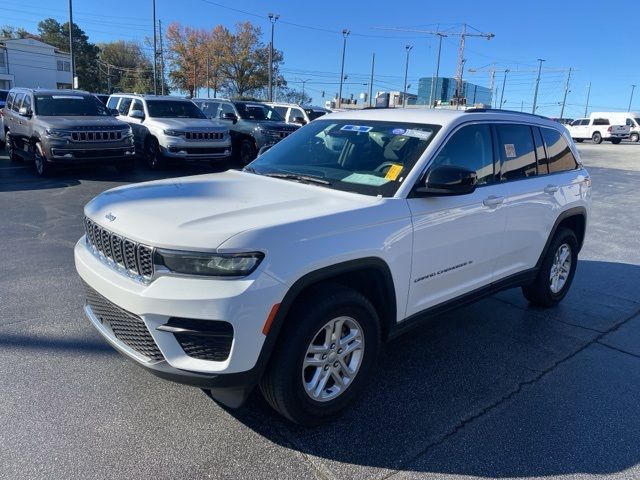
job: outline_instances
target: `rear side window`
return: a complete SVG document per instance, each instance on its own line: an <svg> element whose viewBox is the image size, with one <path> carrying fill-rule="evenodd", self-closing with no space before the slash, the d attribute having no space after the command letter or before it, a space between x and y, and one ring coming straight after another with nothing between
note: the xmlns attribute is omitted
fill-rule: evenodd
<svg viewBox="0 0 640 480"><path fill-rule="evenodd" d="M559 131L547 128L541 128L542 134L546 148L548 158L549 172L553 173L572 170L576 169L578 165L571 151L567 142Z"/></svg>
<svg viewBox="0 0 640 480"><path fill-rule="evenodd" d="M107 103L107 107L111 109L115 109L117 107L118 101L120 97L110 97Z"/></svg>
<svg viewBox="0 0 640 480"><path fill-rule="evenodd" d="M127 115L128 111L133 99L127 97L123 97L118 107L118 110L121 115Z"/></svg>
<svg viewBox="0 0 640 480"><path fill-rule="evenodd" d="M449 140L434 160L432 166L448 165L455 166L476 172L478 185L481 185L493 182L494 178L494 165L493 146L490 126L485 124L479 124L466 126L457 131Z"/></svg>
<svg viewBox="0 0 640 480"><path fill-rule="evenodd" d="M536 175L537 171L536 167L537 162L531 128L527 125L497 125L496 128L498 136L498 146L502 163L502 180L514 180L528 177Z"/></svg>
<svg viewBox="0 0 640 480"><path fill-rule="evenodd" d="M604 118L597 118L593 120L593 125L601 126L606 125L610 125L610 123L608 119Z"/></svg>
<svg viewBox="0 0 640 480"><path fill-rule="evenodd" d="M542 136L538 127L533 127L532 129L534 136L535 147L536 151L536 155L538 166L538 175L545 175L549 173L546 154L543 141Z"/></svg>

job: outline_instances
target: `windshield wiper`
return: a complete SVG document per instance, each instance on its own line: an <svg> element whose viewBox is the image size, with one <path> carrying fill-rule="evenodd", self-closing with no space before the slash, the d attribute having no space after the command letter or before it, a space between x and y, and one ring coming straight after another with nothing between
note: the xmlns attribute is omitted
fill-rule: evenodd
<svg viewBox="0 0 640 480"><path fill-rule="evenodd" d="M320 178L309 176L296 174L286 173L271 173L269 174L265 174L265 176L276 178L288 179L300 181L325 185L331 185L331 182Z"/></svg>

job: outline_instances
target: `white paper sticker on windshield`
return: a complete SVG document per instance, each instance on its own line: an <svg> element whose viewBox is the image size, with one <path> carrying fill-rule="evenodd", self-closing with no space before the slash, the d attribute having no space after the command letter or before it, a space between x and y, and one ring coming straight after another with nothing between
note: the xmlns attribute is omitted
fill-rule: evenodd
<svg viewBox="0 0 640 480"><path fill-rule="evenodd" d="M342 179L343 182L374 186L380 186L385 184L389 182L390 180L380 177L374 175L357 173L354 173Z"/></svg>
<svg viewBox="0 0 640 480"><path fill-rule="evenodd" d="M358 125L345 125L339 130L346 131L361 132L365 133L369 132L374 128L370 126Z"/></svg>
<svg viewBox="0 0 640 480"><path fill-rule="evenodd" d="M85 98L81 96L66 96L53 95L52 98L55 99L69 99L82 100Z"/></svg>
<svg viewBox="0 0 640 480"><path fill-rule="evenodd" d="M515 145L513 144L506 144L504 145L506 157L509 158L514 158L518 155L516 155Z"/></svg>
<svg viewBox="0 0 640 480"><path fill-rule="evenodd" d="M432 135L432 132L413 129L407 129L404 134L406 136L412 137L424 140L428 140Z"/></svg>

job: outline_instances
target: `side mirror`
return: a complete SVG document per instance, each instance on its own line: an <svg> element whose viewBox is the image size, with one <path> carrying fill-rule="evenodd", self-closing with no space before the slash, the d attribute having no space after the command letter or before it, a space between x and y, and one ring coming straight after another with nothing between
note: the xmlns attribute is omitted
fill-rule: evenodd
<svg viewBox="0 0 640 480"><path fill-rule="evenodd" d="M477 185L477 177L475 172L460 167L443 165L432 168L428 172L423 186L419 186L415 191L422 196L449 196L469 194L473 192Z"/></svg>
<svg viewBox="0 0 640 480"><path fill-rule="evenodd" d="M114 108L110 108L109 110L111 114L111 115L116 116L120 115L118 110Z"/></svg>
<svg viewBox="0 0 640 480"><path fill-rule="evenodd" d="M306 122L304 118L302 117L294 117L291 122L302 125L306 125Z"/></svg>
<svg viewBox="0 0 640 480"><path fill-rule="evenodd" d="M224 120L231 120L234 124L237 122L238 118L234 113L230 112L223 112L220 118Z"/></svg>
<svg viewBox="0 0 640 480"><path fill-rule="evenodd" d="M130 114L129 116L136 119L143 120L145 119L145 115L143 111L139 110L133 110Z"/></svg>
<svg viewBox="0 0 640 480"><path fill-rule="evenodd" d="M18 113L20 116L29 117L32 115L31 110L30 108L26 107L21 107L18 112Z"/></svg>

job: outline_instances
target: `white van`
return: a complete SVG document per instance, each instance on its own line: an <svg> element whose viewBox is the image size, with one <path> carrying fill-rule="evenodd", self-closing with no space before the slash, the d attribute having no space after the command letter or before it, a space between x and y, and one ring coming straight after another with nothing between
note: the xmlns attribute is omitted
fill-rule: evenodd
<svg viewBox="0 0 640 480"><path fill-rule="evenodd" d="M632 142L636 142L640 141L640 112L594 112L590 115L593 116L609 118L612 122L612 123L625 125L630 127L630 134L629 138Z"/></svg>

